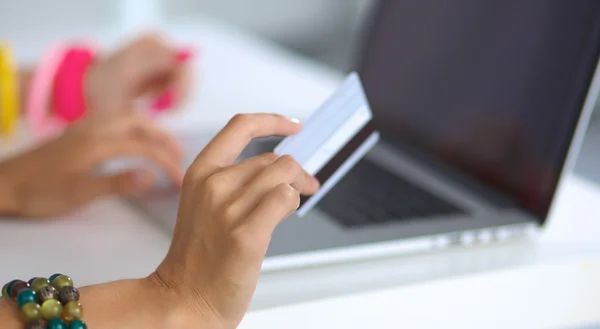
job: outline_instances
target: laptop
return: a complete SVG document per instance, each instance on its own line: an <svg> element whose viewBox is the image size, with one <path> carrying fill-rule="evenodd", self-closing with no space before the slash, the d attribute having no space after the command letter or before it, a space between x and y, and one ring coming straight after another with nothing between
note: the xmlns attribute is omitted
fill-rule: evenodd
<svg viewBox="0 0 600 329"><path fill-rule="evenodd" d="M380 142L303 218L292 215L276 229L263 267L265 271L463 246L493 243L535 235L546 223L562 177L572 169L600 88L598 63L600 56L600 2L596 0L565 1L559 0L508 1L504 0L381 0L375 5L364 29L359 60L355 69L360 75L373 112L375 127L380 133ZM151 193L134 199L132 203L172 231L174 227L179 195L159 195ZM279 139L255 140L246 150L242 158L273 151ZM181 140L190 164L201 146L197 136ZM327 174L322 172L316 176L323 180Z"/></svg>

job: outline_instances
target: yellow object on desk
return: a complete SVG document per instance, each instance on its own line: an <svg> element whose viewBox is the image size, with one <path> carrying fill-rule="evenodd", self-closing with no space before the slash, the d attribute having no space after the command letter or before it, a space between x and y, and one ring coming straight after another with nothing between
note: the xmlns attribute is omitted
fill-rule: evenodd
<svg viewBox="0 0 600 329"><path fill-rule="evenodd" d="M7 43L0 42L0 134L4 136L12 136L15 132L20 112L19 95L18 72L17 66L11 49Z"/></svg>

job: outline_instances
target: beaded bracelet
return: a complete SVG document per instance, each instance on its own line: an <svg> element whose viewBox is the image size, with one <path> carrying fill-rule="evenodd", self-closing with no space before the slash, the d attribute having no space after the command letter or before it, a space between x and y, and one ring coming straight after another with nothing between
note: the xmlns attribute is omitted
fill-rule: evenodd
<svg viewBox="0 0 600 329"><path fill-rule="evenodd" d="M32 278L27 282L19 280L13 280L3 286L2 291L2 297L15 300L26 323L25 329L87 329L87 325L81 320L83 316L83 309L79 301L79 290L73 286L73 282L71 278L65 275L59 274L53 274L49 279L38 277Z"/></svg>

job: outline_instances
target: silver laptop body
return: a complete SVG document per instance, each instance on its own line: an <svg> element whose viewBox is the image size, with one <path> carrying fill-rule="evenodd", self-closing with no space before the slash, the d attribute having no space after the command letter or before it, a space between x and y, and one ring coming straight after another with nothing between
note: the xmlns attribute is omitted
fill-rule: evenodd
<svg viewBox="0 0 600 329"><path fill-rule="evenodd" d="M570 2L555 0L542 1L462 0L449 2L442 0L405 1L385 0L376 5L368 24L358 67L382 140L305 218L290 216L275 232L263 267L265 271L460 246L492 243L534 235L545 223L552 209L552 201L564 177L573 167L600 89L598 62L600 51L600 3L593 0ZM158 190L130 201L168 230L173 230L178 204L178 193ZM210 138L210 134L199 132L177 136L186 154L187 167ZM241 159L272 150L279 139L265 139L252 142Z"/></svg>

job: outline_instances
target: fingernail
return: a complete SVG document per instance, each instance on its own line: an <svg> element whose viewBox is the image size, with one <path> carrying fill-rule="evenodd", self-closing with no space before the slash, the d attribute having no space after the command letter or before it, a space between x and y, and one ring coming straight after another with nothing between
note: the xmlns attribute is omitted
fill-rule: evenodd
<svg viewBox="0 0 600 329"><path fill-rule="evenodd" d="M320 187L320 183L319 181L316 177L312 176L311 175L311 180L314 185L314 186L319 187Z"/></svg>
<svg viewBox="0 0 600 329"><path fill-rule="evenodd" d="M292 122L298 124L300 124L300 120L296 118L287 118Z"/></svg>

